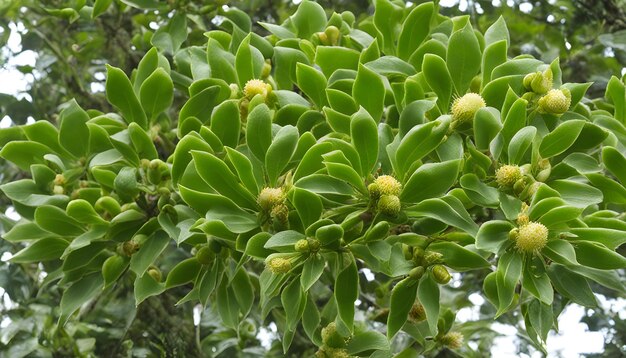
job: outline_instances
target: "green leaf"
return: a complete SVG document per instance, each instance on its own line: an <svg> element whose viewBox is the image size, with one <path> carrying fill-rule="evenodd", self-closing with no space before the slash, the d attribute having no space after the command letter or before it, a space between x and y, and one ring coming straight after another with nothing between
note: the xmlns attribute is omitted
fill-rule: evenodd
<svg viewBox="0 0 626 358"><path fill-rule="evenodd" d="M210 38L207 45L207 58L211 71L211 77L221 79L228 83L237 83L237 75L234 64L235 62L235 56L230 52L225 50L217 40Z"/></svg>
<svg viewBox="0 0 626 358"><path fill-rule="evenodd" d="M151 39L152 45L173 56L178 50L186 39L187 37L187 15L182 11L176 13L165 26L160 27L154 34Z"/></svg>
<svg viewBox="0 0 626 358"><path fill-rule="evenodd" d="M147 274L142 276L137 276L134 283L134 294L136 306L137 306L142 302L149 297L153 296L158 295L165 291L165 287L164 283L157 282L151 275Z"/></svg>
<svg viewBox="0 0 626 358"><path fill-rule="evenodd" d="M402 26L398 41L397 52L398 57L404 60L408 60L409 58L422 43L429 34L431 21L434 11L434 4L431 2L427 2L419 5L412 10L406 18Z"/></svg>
<svg viewBox="0 0 626 358"><path fill-rule="evenodd" d="M483 53L481 65L482 79L481 85L483 89L491 80L491 74L494 69L507 61L507 40L501 40L488 45L487 45Z"/></svg>
<svg viewBox="0 0 626 358"><path fill-rule="evenodd" d="M68 106L60 113L60 123L59 140L62 145L67 151L80 158L86 154L88 150L90 133L87 124L89 117L87 113L77 104L75 100L71 100Z"/></svg>
<svg viewBox="0 0 626 358"><path fill-rule="evenodd" d="M137 172L136 174L137 169L130 167L125 167L120 170L114 181L114 188L116 192L120 198L123 202L130 202L135 200L139 193L139 188L138 183L136 178Z"/></svg>
<svg viewBox="0 0 626 358"><path fill-rule="evenodd" d="M407 277L395 285L391 292L390 305L387 321L387 337L390 341L402 327L406 321L417 296L417 283L414 279Z"/></svg>
<svg viewBox="0 0 626 358"><path fill-rule="evenodd" d="M243 317L247 316L250 311L254 302L254 289L250 279L249 275L244 267L240 267L230 281L230 285L232 288L239 307L241 313Z"/></svg>
<svg viewBox="0 0 626 358"><path fill-rule="evenodd" d="M606 270L614 270L626 268L626 258L620 254L607 248L603 244L586 241L578 241L573 243L576 253L576 259L582 265L594 268Z"/></svg>
<svg viewBox="0 0 626 358"><path fill-rule="evenodd" d="M360 53L355 50L347 48L334 46L316 46L315 63L319 65L324 75L328 78L338 69L350 69L357 70L359 63L359 55Z"/></svg>
<svg viewBox="0 0 626 358"><path fill-rule="evenodd" d="M303 313L306 302L307 296L303 290L299 280L295 279L283 289L281 296L281 302L285 311L287 330L294 330L299 322Z"/></svg>
<svg viewBox="0 0 626 358"><path fill-rule="evenodd" d="M434 54L425 54L422 66L422 72L427 83L437 96L437 103L439 108L442 113L447 113L450 106L450 101L453 90L453 80L445 62L442 58Z"/></svg>
<svg viewBox="0 0 626 358"><path fill-rule="evenodd" d="M140 101L143 108L148 116L153 119L170 107L173 101L173 82L168 73L162 68L157 68L150 76L146 78L140 88Z"/></svg>
<svg viewBox="0 0 626 358"><path fill-rule="evenodd" d="M481 51L478 41L469 22L464 28L453 33L449 40L446 61L449 72L455 86L456 90L459 95L465 94L469 88L470 83L474 77L479 71L481 67Z"/></svg>
<svg viewBox="0 0 626 358"><path fill-rule="evenodd" d="M398 146L395 155L395 160L398 164L398 174L401 179L413 163L421 159L436 148L439 145L446 133L449 125L449 118L443 118L430 122L415 126L403 137Z"/></svg>
<svg viewBox="0 0 626 358"><path fill-rule="evenodd" d="M298 188L294 188L293 196L291 200L292 205L294 206L302 222L303 227L307 227L321 218L323 210L323 205L320 197L310 191Z"/></svg>
<svg viewBox="0 0 626 358"><path fill-rule="evenodd" d="M299 38L307 39L316 32L324 31L326 27L327 21L326 15L324 9L320 5L315 2L307 0L303 0L298 7L298 8L294 15L290 18L293 25Z"/></svg>
<svg viewBox="0 0 626 358"><path fill-rule="evenodd" d="M484 36L485 42L485 47L503 40L506 41L506 44L510 43L510 38L506 23L503 16L500 16L497 21L492 24L485 32Z"/></svg>
<svg viewBox="0 0 626 358"><path fill-rule="evenodd" d="M383 52L388 55L393 55L396 51L396 47L395 43L400 29L400 25L403 14L403 8L395 4L388 0L376 0L374 3L375 8L373 21L376 28L382 36Z"/></svg>
<svg viewBox="0 0 626 358"><path fill-rule="evenodd" d="M527 313L529 322L534 330L538 333L544 343L547 339L548 334L553 324L553 313L552 308L550 304L546 304L536 300L534 300L529 304Z"/></svg>
<svg viewBox="0 0 626 358"><path fill-rule="evenodd" d="M123 274L129 265L129 259L125 257L118 255L113 255L108 258L103 264L102 269L102 274L104 282L104 288L108 287L119 279Z"/></svg>
<svg viewBox="0 0 626 358"><path fill-rule="evenodd" d="M255 107L249 114L247 119L246 134L247 143L250 150L260 161L265 162L266 154L272 142L272 116L269 108L264 103Z"/></svg>
<svg viewBox="0 0 626 358"><path fill-rule="evenodd" d="M259 79L262 73L264 64L265 64L263 54L256 48L250 45L250 41L251 35L248 35L240 44L235 57L235 67L237 71L238 83L242 89L248 81L254 79Z"/></svg>
<svg viewBox="0 0 626 358"><path fill-rule="evenodd" d="M515 288L521 277L523 264L521 255L515 251L510 251L500 256L496 273L496 281L499 305L496 317L500 316L506 312L513 301L515 296Z"/></svg>
<svg viewBox="0 0 626 358"><path fill-rule="evenodd" d="M474 174L469 173L462 176L459 181L460 184L471 201L479 205L489 207L497 207L499 203L499 194L496 188L489 186L484 183Z"/></svg>
<svg viewBox="0 0 626 358"><path fill-rule="evenodd" d="M298 87L305 93L318 108L322 108L324 106L329 104L326 95L327 80L325 76L320 72L314 68L303 63L297 63L296 68L296 75Z"/></svg>
<svg viewBox="0 0 626 358"><path fill-rule="evenodd" d="M587 184L570 180L557 180L550 182L549 186L559 192L562 199L569 205L580 208L585 208L591 205L598 204L603 201L603 195L601 191Z"/></svg>
<svg viewBox="0 0 626 358"><path fill-rule="evenodd" d="M69 202L66 208L66 212L68 216L83 224L106 224L107 222L101 217L97 213L93 207L88 201L81 199L76 199Z"/></svg>
<svg viewBox="0 0 626 358"><path fill-rule="evenodd" d="M363 107L373 118L375 122L379 122L382 117L384 107L385 93L385 86L380 76L370 69L365 66L360 64L358 68L357 75L352 90L352 95L357 104Z"/></svg>
<svg viewBox="0 0 626 358"><path fill-rule="evenodd" d="M325 175L317 174L313 174L298 180L295 184L296 187L308 190L314 193L325 195L331 194L344 195L353 195L354 191L352 187L347 183L341 180Z"/></svg>
<svg viewBox="0 0 626 358"><path fill-rule="evenodd" d="M526 153L531 146L537 131L536 127L529 126L521 129L514 135L509 143L508 150L509 164L523 164L522 161Z"/></svg>
<svg viewBox="0 0 626 358"><path fill-rule="evenodd" d="M191 257L182 261L177 264L172 269L168 274L165 283L165 288L167 289L185 284L194 281L200 270L202 266L195 257Z"/></svg>
<svg viewBox="0 0 626 358"><path fill-rule="evenodd" d="M270 185L275 187L279 177L291 159L296 149L299 137L298 129L290 125L281 128L273 139L267 150L265 158L265 166L268 176Z"/></svg>
<svg viewBox="0 0 626 358"><path fill-rule="evenodd" d="M351 333L353 329L355 306L355 302L359 295L359 277L357 268L353 258L349 265L344 268L337 276L334 288L334 295L337 305L337 309L339 317Z"/></svg>
<svg viewBox="0 0 626 358"><path fill-rule="evenodd" d="M542 302L548 305L552 305L554 293L549 277L546 274L544 262L538 257L534 256L526 262L524 266L522 284L524 289L530 293Z"/></svg>
<svg viewBox="0 0 626 358"><path fill-rule="evenodd" d="M427 247L429 251L437 252L443 254L443 260L445 265L457 271L466 271L481 268L485 268L490 266L489 262L485 260L482 256L454 242L449 242L444 241L440 242L434 242Z"/></svg>
<svg viewBox="0 0 626 358"><path fill-rule="evenodd" d="M367 331L359 333L352 336L346 348L349 355L362 356L362 353L366 352L382 350L383 351L387 351L390 349L389 342L386 337L382 334L376 331Z"/></svg>
<svg viewBox="0 0 626 358"><path fill-rule="evenodd" d="M57 207L48 205L37 207L34 217L36 223L43 229L61 236L78 236L86 231L81 224L66 214L65 211Z"/></svg>
<svg viewBox="0 0 626 358"><path fill-rule="evenodd" d="M543 138L539 147L539 154L544 158L549 158L555 156L564 152L575 142L582 130L585 123L583 120L570 120L562 123L553 131Z"/></svg>
<svg viewBox="0 0 626 358"><path fill-rule="evenodd" d="M139 251L132 256L130 262L130 269L139 277L144 276L144 274L150 265L152 265L169 244L170 239L163 231L159 231L149 237L139 250Z"/></svg>
<svg viewBox="0 0 626 358"><path fill-rule="evenodd" d="M124 72L120 69L107 64L107 77L105 86L106 90L106 97L108 101L120 111L127 123L135 122L143 128L147 128L147 118L134 91L130 81Z"/></svg>
<svg viewBox="0 0 626 358"><path fill-rule="evenodd" d="M577 237L570 239L575 240L582 240L601 243L609 249L614 250L626 243L626 236L623 231L614 229L604 228L573 228L568 231Z"/></svg>
<svg viewBox="0 0 626 358"><path fill-rule="evenodd" d="M440 293L438 285L433 278L431 273L423 276L420 281L417 290L417 296L419 301L423 306L426 314L428 325L430 329L430 333L434 335L436 331L439 317L440 307Z"/></svg>
<svg viewBox="0 0 626 358"><path fill-rule="evenodd" d="M184 130L181 127L183 123L191 118L194 118L204 124L209 119L213 109L217 104L222 102L223 99L219 97L220 88L217 86L213 86L206 88L194 95L184 104L179 113L179 137L181 137L188 133L189 130ZM195 128L193 129L199 132L201 128Z"/></svg>
<svg viewBox="0 0 626 358"><path fill-rule="evenodd" d="M439 197L445 194L452 186L456 182L461 162L460 160L452 160L439 163L427 163L419 167L409 178L404 186L400 197L401 201L411 203L417 203L426 199Z"/></svg>
<svg viewBox="0 0 626 358"><path fill-rule="evenodd" d="M304 262L302 272L300 278L302 288L306 293L310 289L313 284L318 281L324 270L325 266L325 261L321 255L317 254L313 254Z"/></svg>
<svg viewBox="0 0 626 358"><path fill-rule="evenodd" d="M5 145L0 152L0 156L8 161L12 162L22 170L28 171L32 164L45 164L44 156L53 152L51 149L44 145L36 142L26 141L12 141Z"/></svg>
<svg viewBox="0 0 626 358"><path fill-rule="evenodd" d="M36 241L30 245L16 253L10 260L12 263L42 262L53 260L59 258L63 253L69 244L65 239L52 237L43 238Z"/></svg>
<svg viewBox="0 0 626 358"><path fill-rule="evenodd" d="M612 147L602 147L602 160L606 168L619 180L622 185L626 185L626 158L616 149Z"/></svg>
<svg viewBox="0 0 626 358"><path fill-rule="evenodd" d="M378 129L375 121L365 109L361 107L358 112L353 115L351 119L350 130L353 145L359 154L361 165L360 171L362 176L366 176L371 173L377 164L378 154Z"/></svg>
<svg viewBox="0 0 626 358"><path fill-rule="evenodd" d="M551 260L558 263L570 265L571 264L576 265L578 264L574 248L568 241L562 240L550 240L542 250L542 254L549 258Z"/></svg>
<svg viewBox="0 0 626 358"><path fill-rule="evenodd" d="M277 250L279 251L284 250L288 252L294 252L294 246L299 240L306 239L304 235L296 231L292 230L285 230L287 231L282 231L275 234L265 243L264 247L270 249Z"/></svg>
<svg viewBox="0 0 626 358"><path fill-rule="evenodd" d="M106 11L110 6L112 4L113 0L95 0L91 16L92 19L94 19L100 15L106 12Z"/></svg>
<svg viewBox="0 0 626 358"><path fill-rule="evenodd" d="M241 122L238 101L234 100L229 100L223 102L216 107L211 115L210 128L213 133L218 136L223 145L233 148L238 147L241 129Z"/></svg>
<svg viewBox="0 0 626 358"><path fill-rule="evenodd" d="M103 285L103 279L100 273L96 272L82 278L67 289L63 293L60 304L60 315L58 323L59 326L64 326L70 316L84 304L100 293Z"/></svg>
<svg viewBox="0 0 626 358"><path fill-rule="evenodd" d="M583 306L593 308L597 306L597 301L587 281L584 277L572 272L563 266L554 263L548 266L548 274L555 289L562 295Z"/></svg>
<svg viewBox="0 0 626 358"><path fill-rule="evenodd" d="M244 208L253 209L257 208L256 197L251 193L240 183L238 178L223 161L214 155L208 152L192 151L191 153L194 161L196 170L200 177L216 191L225 197L230 199L239 206Z"/></svg>
<svg viewBox="0 0 626 358"><path fill-rule="evenodd" d="M458 199L455 200L462 206L455 205L454 207L448 202L444 200L436 198L421 201L420 203L411 207L407 208L406 212L408 216L425 217L433 218L452 226L459 228L463 230L472 236L476 235L478 231L478 226L465 210ZM446 197L449 201L456 198Z"/></svg>

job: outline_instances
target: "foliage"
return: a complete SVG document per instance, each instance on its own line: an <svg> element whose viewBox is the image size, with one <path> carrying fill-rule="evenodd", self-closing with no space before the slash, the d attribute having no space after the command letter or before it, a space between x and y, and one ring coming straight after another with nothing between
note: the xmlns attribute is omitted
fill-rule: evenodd
<svg viewBox="0 0 626 358"><path fill-rule="evenodd" d="M623 296L626 259L619 251L626 238L623 210L626 203L626 94L624 79L610 78L604 98L585 97L590 83L565 83L559 59L546 63L527 54L509 57L518 47L502 16L480 32L466 16L448 17L432 2L407 7L399 1L376 0L374 15L357 17L350 11L328 14L320 4L306 0L279 25L261 21L265 37L243 10L208 8L224 17L219 29L186 28L201 5L175 2L191 14L175 11L168 24L136 40L137 53L147 50L131 73L108 64L103 103L84 111L81 96L63 104L57 121L41 121L0 130L1 156L27 174L0 187L22 218L16 225L5 219L5 243L24 246L10 261L30 269L29 274L12 277L30 290L53 286L43 297L51 307L63 295L54 313L39 305L16 308L56 318L40 326L41 319L22 320L0 342L10 351L84 355L103 353L116 343L116 355L145 350L219 356L249 355L342 357L347 356L380 357L449 354L480 356L493 318L516 325L523 318L527 341L541 352L560 312L571 302L597 308L595 293L607 288ZM479 322L455 322L456 311L471 304L468 293L480 293L489 301ZM93 6L65 12L70 16L108 16L126 5L99 0ZM280 337L266 350L257 339L259 328L276 326ZM193 328L190 317L196 304L203 306L201 323ZM162 345L143 344L145 329ZM187 325L177 325L176 314L187 318ZM13 292L11 296L31 297L30 292ZM10 342L21 334L26 338L18 345ZM101 15L99 5L113 8Z"/></svg>

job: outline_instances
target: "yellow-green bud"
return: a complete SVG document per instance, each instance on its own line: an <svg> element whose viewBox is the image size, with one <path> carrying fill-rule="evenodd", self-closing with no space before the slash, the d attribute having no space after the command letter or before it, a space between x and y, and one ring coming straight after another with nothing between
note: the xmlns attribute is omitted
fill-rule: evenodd
<svg viewBox="0 0 626 358"><path fill-rule="evenodd" d="M266 266L272 273L277 274L282 274L286 273L290 271L292 267L291 261L288 259L281 257L273 257L267 261Z"/></svg>
<svg viewBox="0 0 626 358"><path fill-rule="evenodd" d="M339 41L340 33L339 29L335 26L330 25L332 26L327 27L325 31L325 33L327 37L328 44L332 46L336 46L337 45Z"/></svg>
<svg viewBox="0 0 626 358"><path fill-rule="evenodd" d="M439 339L439 343L451 349L458 349L462 347L464 339L463 335L459 332L450 332L440 337Z"/></svg>
<svg viewBox="0 0 626 358"><path fill-rule="evenodd" d="M392 195L382 195L378 202L378 211L384 214L389 216L394 217L398 215L401 209L401 205L398 196Z"/></svg>
<svg viewBox="0 0 626 358"><path fill-rule="evenodd" d="M519 227L518 235L516 241L516 248L520 251L529 253L541 250L546 245L548 237L548 230L545 225L537 222L530 222Z"/></svg>
<svg viewBox="0 0 626 358"><path fill-rule="evenodd" d="M409 315L410 319L416 322L424 321L426 319L426 315L424 306L420 303L415 303L411 308Z"/></svg>
<svg viewBox="0 0 626 358"><path fill-rule="evenodd" d="M270 76L272 67L270 61L271 60L266 60L263 66L261 77L264 78L266 78Z"/></svg>
<svg viewBox="0 0 626 358"><path fill-rule="evenodd" d="M66 184L66 180L63 174L57 174L55 177L54 181L54 185L58 186L62 186Z"/></svg>
<svg viewBox="0 0 626 358"><path fill-rule="evenodd" d="M198 249L195 255L196 258L199 263L203 265L208 265L212 263L215 257L215 252L207 245L203 245L202 247Z"/></svg>
<svg viewBox="0 0 626 358"><path fill-rule="evenodd" d="M147 272L155 281L160 282L162 278L162 276L161 272L158 268L154 267L151 267Z"/></svg>
<svg viewBox="0 0 626 358"><path fill-rule="evenodd" d="M425 250L423 248L419 247L413 247L413 253L412 257L413 261L417 264L421 263L423 259L425 254Z"/></svg>
<svg viewBox="0 0 626 358"><path fill-rule="evenodd" d="M320 347L318 351L315 353L315 357L318 358L352 358L355 356L351 356L348 352L346 348L334 348L330 347L323 345L325 346Z"/></svg>
<svg viewBox="0 0 626 358"><path fill-rule="evenodd" d="M54 185L53 190L53 194L57 195L61 195L65 194L65 191L63 187L59 185Z"/></svg>
<svg viewBox="0 0 626 358"><path fill-rule="evenodd" d="M519 235L519 230L518 228L514 228L509 231L508 238L511 240L516 241Z"/></svg>
<svg viewBox="0 0 626 358"><path fill-rule="evenodd" d="M515 165L504 165L496 170L496 180L497 184L501 187L510 187L514 185L518 180L522 178L522 174L519 166Z"/></svg>
<svg viewBox="0 0 626 358"><path fill-rule="evenodd" d="M307 239L309 250L314 253L320 250L321 244L319 240L311 238L310 238L308 239Z"/></svg>
<svg viewBox="0 0 626 358"><path fill-rule="evenodd" d="M243 93L246 98L251 100L253 98L257 95L261 95L262 99L266 99L269 93L271 93L272 89L271 85L267 84L261 80L257 79L252 79L247 82L244 87Z"/></svg>
<svg viewBox="0 0 626 358"><path fill-rule="evenodd" d="M551 90L553 85L553 74L551 68L547 68L543 73L539 71L538 72L529 74L524 77L523 84L526 89L538 94L544 94Z"/></svg>
<svg viewBox="0 0 626 358"><path fill-rule="evenodd" d="M341 336L337 330L335 322L330 322L327 326L323 328L321 332L322 340L323 344L329 347L334 348L341 348L345 347L346 343L344 337Z"/></svg>
<svg viewBox="0 0 626 358"><path fill-rule="evenodd" d="M235 99L239 98L239 90L240 92L239 86L235 83L231 83L229 86L231 92L230 99Z"/></svg>
<svg viewBox="0 0 626 358"><path fill-rule="evenodd" d="M389 175L383 175L378 177L374 180L374 184L378 187L378 190L381 195L391 195L398 196L400 193L402 188L402 184L397 180L393 177Z"/></svg>
<svg viewBox="0 0 626 358"><path fill-rule="evenodd" d="M443 255L440 253L430 251L432 252L427 252L424 257L424 262L426 266L429 266L434 264L441 263L443 259Z"/></svg>
<svg viewBox="0 0 626 358"><path fill-rule="evenodd" d="M371 198L376 199L380 197L380 190L377 184L376 183L372 183L368 185L368 190Z"/></svg>
<svg viewBox="0 0 626 358"><path fill-rule="evenodd" d="M288 222L289 211L288 207L284 204L281 204L274 206L271 211L271 215L272 219L284 224Z"/></svg>
<svg viewBox="0 0 626 358"><path fill-rule="evenodd" d="M538 103L540 111L546 113L557 115L560 115L566 112L569 108L571 104L571 94L569 90L565 88L561 89L555 89L548 91L548 93L539 99Z"/></svg>
<svg viewBox="0 0 626 358"><path fill-rule="evenodd" d="M437 283L442 284L446 284L451 280L451 276L447 269L442 265L437 265L433 266L432 272L434 278Z"/></svg>
<svg viewBox="0 0 626 358"><path fill-rule="evenodd" d="M122 251L125 256L131 256L138 251L140 247L138 243L131 239L131 240L123 242L121 245L122 247L121 246Z"/></svg>
<svg viewBox="0 0 626 358"><path fill-rule="evenodd" d="M294 245L295 252L296 251L301 253L305 253L310 251L310 248L309 243L307 239L300 239L302 240L298 240Z"/></svg>
<svg viewBox="0 0 626 358"><path fill-rule="evenodd" d="M465 123L473 121L474 116L479 109L485 107L486 103L480 95L476 93L468 93L460 97L459 97L453 102L451 111L452 113L452 120L460 123Z"/></svg>
<svg viewBox="0 0 626 358"><path fill-rule="evenodd" d="M271 211L274 207L283 203L284 201L284 194L282 188L271 188L267 187L262 189L258 197L257 201L259 205L263 210L267 211Z"/></svg>
<svg viewBox="0 0 626 358"><path fill-rule="evenodd" d="M420 280L423 275L425 271L424 267L420 266L416 267L415 267L409 271L409 277L416 281Z"/></svg>
<svg viewBox="0 0 626 358"><path fill-rule="evenodd" d="M413 256L413 248L410 246L406 244L402 244L402 249L404 256L406 260L412 260Z"/></svg>
<svg viewBox="0 0 626 358"><path fill-rule="evenodd" d="M519 213L517 217L517 221L516 219L518 225L521 226L528 224L530 220L528 215L523 213Z"/></svg>

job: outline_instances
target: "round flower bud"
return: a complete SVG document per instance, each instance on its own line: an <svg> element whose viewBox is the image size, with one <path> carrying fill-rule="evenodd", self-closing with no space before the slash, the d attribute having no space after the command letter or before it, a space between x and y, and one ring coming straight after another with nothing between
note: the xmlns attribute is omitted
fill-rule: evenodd
<svg viewBox="0 0 626 358"><path fill-rule="evenodd" d="M553 85L553 74L551 68L547 68L543 73L538 71L538 72L527 75L524 79L523 82L526 89L538 94L544 94L551 90Z"/></svg>
<svg viewBox="0 0 626 358"><path fill-rule="evenodd" d="M413 249L412 247L408 245L403 243L402 246L402 251L404 256L406 260L412 260L413 256Z"/></svg>
<svg viewBox="0 0 626 358"><path fill-rule="evenodd" d="M468 93L463 96L458 98L453 102L451 111L452 113L452 120L461 123L466 123L472 121L477 111L481 108L485 107L486 103L480 95L476 93Z"/></svg>
<svg viewBox="0 0 626 358"><path fill-rule="evenodd" d="M416 264L421 263L424 257L425 253L424 249L420 247L414 247L413 250L413 254L412 258L413 260Z"/></svg>
<svg viewBox="0 0 626 358"><path fill-rule="evenodd" d="M497 184L501 187L510 187L514 185L516 181L522 178L522 174L519 166L515 165L504 165L496 170L496 180Z"/></svg>
<svg viewBox="0 0 626 358"><path fill-rule="evenodd" d="M267 261L266 266L272 273L277 274L282 274L286 273L290 271L292 267L291 261L288 259L281 257L274 257Z"/></svg>
<svg viewBox="0 0 626 358"><path fill-rule="evenodd" d="M424 257L424 262L426 266L429 266L434 264L441 263L443 259L443 255L440 253L430 251L432 252L427 252Z"/></svg>
<svg viewBox="0 0 626 358"><path fill-rule="evenodd" d="M195 255L196 258L199 263L203 265L208 265L212 263L215 257L215 252L207 245L203 245L202 247L198 249Z"/></svg>
<svg viewBox="0 0 626 358"><path fill-rule="evenodd" d="M314 253L318 251L319 251L321 245L320 241L312 238L308 238L310 239L307 239L309 250Z"/></svg>
<svg viewBox="0 0 626 358"><path fill-rule="evenodd" d="M393 195L398 196L400 193L402 188L402 184L392 176L388 175L383 175L378 177L374 180L374 184L378 187L378 190L381 195Z"/></svg>
<svg viewBox="0 0 626 358"><path fill-rule="evenodd" d="M409 310L409 318L416 322L425 321L426 317L425 309L423 305L419 303L415 303L411 308L410 312Z"/></svg>
<svg viewBox="0 0 626 358"><path fill-rule="evenodd" d="M270 211L276 206L280 204L284 201L284 194L282 188L271 188L267 187L262 189L257 199L258 204L262 209L266 211Z"/></svg>
<svg viewBox="0 0 626 358"><path fill-rule="evenodd" d="M508 238L511 240L516 241L519 235L519 230L518 228L514 228L509 231Z"/></svg>
<svg viewBox="0 0 626 358"><path fill-rule="evenodd" d="M61 195L65 194L65 191L63 187L59 185L54 185L53 188L53 194L56 195Z"/></svg>
<svg viewBox="0 0 626 358"><path fill-rule="evenodd" d="M334 348L343 348L346 344L345 339L341 336L337 330L335 322L330 322L326 327L322 328L321 335L323 344L329 347Z"/></svg>
<svg viewBox="0 0 626 358"><path fill-rule="evenodd" d="M63 174L57 174L55 177L54 181L54 185L61 186L66 184L66 179Z"/></svg>
<svg viewBox="0 0 626 358"><path fill-rule="evenodd" d="M464 339L463 335L459 332L450 332L440 337L439 341L442 345L447 347L451 349L458 349L462 347Z"/></svg>
<svg viewBox="0 0 626 358"><path fill-rule="evenodd" d="M326 37L327 35L327 40L329 45L334 46L338 44L339 40L340 33L339 29L335 26L330 25L332 26L327 27L325 31Z"/></svg>
<svg viewBox="0 0 626 358"><path fill-rule="evenodd" d="M410 271L409 272L409 277L416 281L420 280L423 275L425 271L424 267L420 266L416 267L415 267Z"/></svg>
<svg viewBox="0 0 626 358"><path fill-rule="evenodd" d="M264 100L272 90L271 85L267 84L261 80L257 79L252 79L247 82L244 87L244 96L248 99L253 99L256 95L260 95Z"/></svg>
<svg viewBox="0 0 626 358"><path fill-rule="evenodd" d="M540 111L546 113L557 115L560 115L566 112L569 108L571 104L571 92L567 89L555 89L548 91L548 93L539 99L538 103Z"/></svg>
<svg viewBox="0 0 626 358"><path fill-rule="evenodd" d="M302 240L298 240L294 245L295 252L296 251L301 253L305 253L310 251L310 248L308 240L304 239L300 239Z"/></svg>
<svg viewBox="0 0 626 358"><path fill-rule="evenodd" d="M158 268L154 267L151 267L147 272L155 281L160 282L162 278L162 276L161 272Z"/></svg>
<svg viewBox="0 0 626 358"><path fill-rule="evenodd" d="M398 197L394 195L382 195L378 203L378 211L386 215L393 217L397 216L401 210L401 206L400 201Z"/></svg>
<svg viewBox="0 0 626 358"><path fill-rule="evenodd" d="M122 245L122 251L125 256L131 256L138 251L140 247L138 243L135 241L131 239L131 240L123 242Z"/></svg>
<svg viewBox="0 0 626 358"><path fill-rule="evenodd" d="M545 225L537 222L529 222L519 228L518 235L516 241L516 246L519 251L530 253L541 250L546 245L548 237L548 230Z"/></svg>
<svg viewBox="0 0 626 358"><path fill-rule="evenodd" d="M262 73L262 75L261 73L262 78L266 78L270 76L272 67L270 61L271 60L266 60L263 66Z"/></svg>
<svg viewBox="0 0 626 358"><path fill-rule="evenodd" d="M432 269L433 276L436 282L440 284L446 284L451 280L451 276L447 269L442 265L438 264L438 265L433 266L433 271Z"/></svg>
<svg viewBox="0 0 626 358"><path fill-rule="evenodd" d="M272 219L277 221L280 223L287 223L288 221L289 211L288 207L284 204L281 203L281 204L274 206L271 211L271 215Z"/></svg>

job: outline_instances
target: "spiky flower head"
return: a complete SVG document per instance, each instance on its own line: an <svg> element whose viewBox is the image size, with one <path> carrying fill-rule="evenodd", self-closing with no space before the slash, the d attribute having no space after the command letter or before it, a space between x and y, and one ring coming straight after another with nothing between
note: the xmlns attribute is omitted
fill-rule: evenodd
<svg viewBox="0 0 626 358"><path fill-rule="evenodd" d="M569 90L565 88L561 89L555 89L548 91L548 93L539 99L538 103L540 111L546 113L557 115L560 115L566 112L569 108L571 104L571 94Z"/></svg>
<svg viewBox="0 0 626 358"><path fill-rule="evenodd" d="M272 257L266 262L266 266L272 273L277 274L282 274L286 273L290 271L292 267L291 261L289 259L281 257Z"/></svg>
<svg viewBox="0 0 626 358"><path fill-rule="evenodd" d="M526 224L519 227L518 234L516 240L516 248L520 251L528 253L539 251L546 245L548 237L548 230L545 225L540 223L531 221Z"/></svg>
<svg viewBox="0 0 626 358"><path fill-rule="evenodd" d="M382 195L378 202L378 211L384 214L392 217L397 216L401 209L401 204L398 196L392 195Z"/></svg>
<svg viewBox="0 0 626 358"><path fill-rule="evenodd" d="M253 79L246 82L243 90L245 98L251 99L257 95L261 95L265 99L272 90L271 85L267 84L261 80L257 79Z"/></svg>
<svg viewBox="0 0 626 358"><path fill-rule="evenodd" d="M477 93L468 93L460 97L459 97L453 102L451 111L452 113L452 120L461 123L471 122L475 115L478 110L486 106L484 99Z"/></svg>
<svg viewBox="0 0 626 358"><path fill-rule="evenodd" d="M504 165L496 170L496 181L500 187L510 187L514 185L516 181L522 178L522 173L519 166L515 165Z"/></svg>
<svg viewBox="0 0 626 358"><path fill-rule="evenodd" d="M384 175L377 177L374 181L374 183L377 187L378 192L382 195L393 195L398 196L400 193L402 188L402 184L396 179L392 176L388 175Z"/></svg>
<svg viewBox="0 0 626 358"><path fill-rule="evenodd" d="M271 211L274 207L283 203L284 199L284 193L282 188L273 188L267 187L262 189L258 197L257 201L261 208L267 211Z"/></svg>
<svg viewBox="0 0 626 358"><path fill-rule="evenodd" d="M309 243L307 239L300 239L302 240L298 240L294 245L295 252L296 251L302 253L304 253L309 252L310 248Z"/></svg>
<svg viewBox="0 0 626 358"><path fill-rule="evenodd" d="M464 339L463 335L459 332L453 331L454 332L449 332L442 336L439 340L440 343L445 346L451 349L458 349L462 347Z"/></svg>

